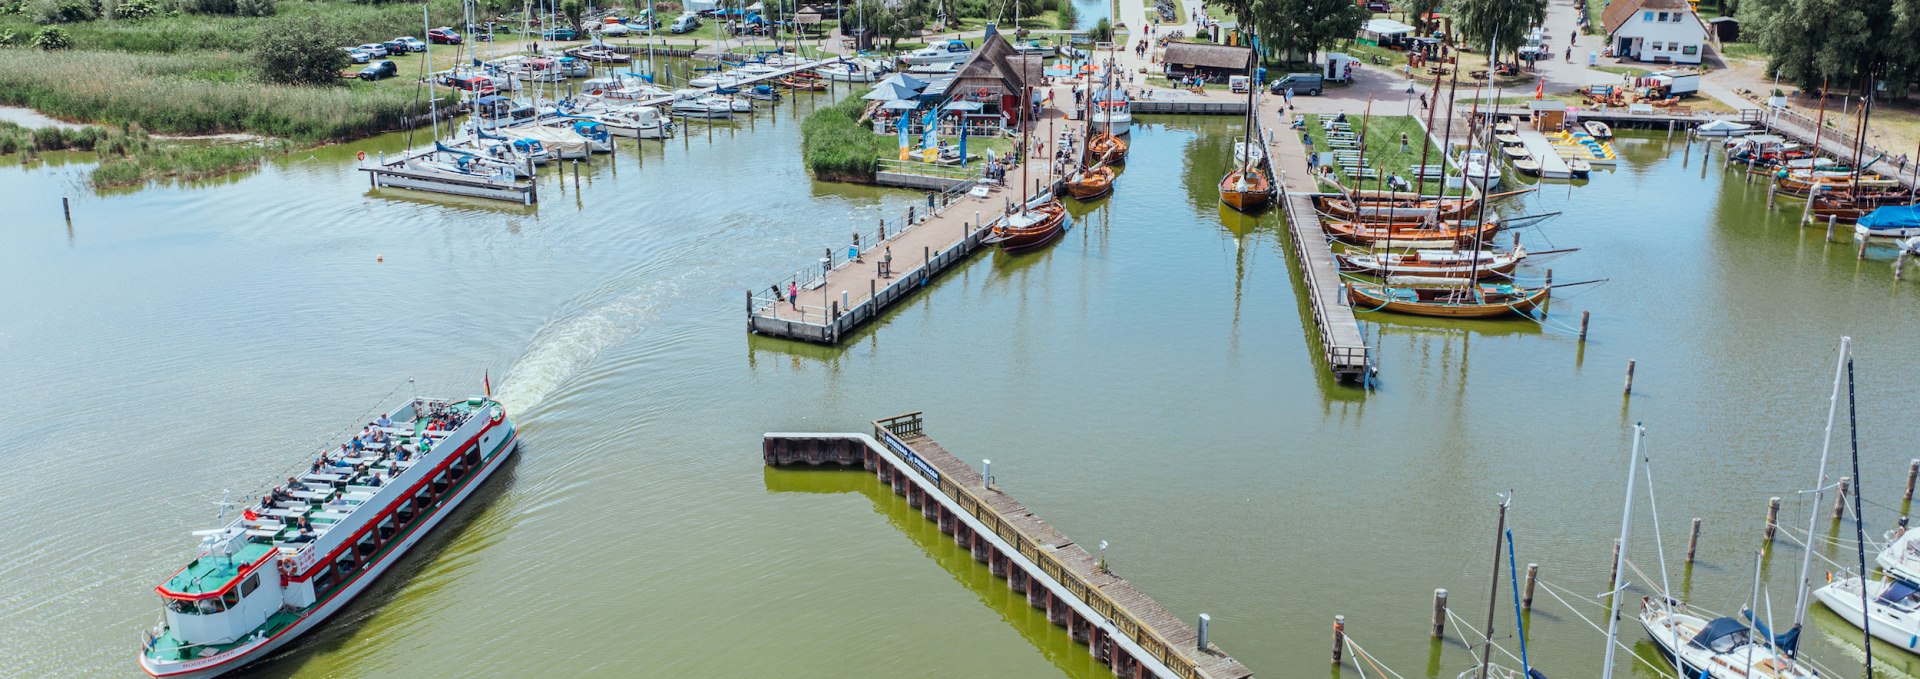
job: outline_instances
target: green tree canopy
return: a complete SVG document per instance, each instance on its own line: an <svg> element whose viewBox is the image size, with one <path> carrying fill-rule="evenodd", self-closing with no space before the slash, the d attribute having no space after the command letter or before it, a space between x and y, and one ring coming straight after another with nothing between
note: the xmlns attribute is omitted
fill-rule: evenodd
<svg viewBox="0 0 1920 679"><path fill-rule="evenodd" d="M1769 71L1808 89L1819 87L1824 79L1833 87L1850 89L1864 84L1864 76L1871 71L1896 95L1909 92L1920 64L1920 0L1749 0L1739 5L1745 33L1769 55Z"/></svg>
<svg viewBox="0 0 1920 679"><path fill-rule="evenodd" d="M1455 16L1455 29L1461 36L1465 44L1487 53L1497 46L1502 54L1513 54L1522 44L1529 29L1545 21L1546 0L1449 0L1449 12Z"/></svg>
<svg viewBox="0 0 1920 679"><path fill-rule="evenodd" d="M1251 0L1251 22L1243 21L1241 26L1250 28L1260 41L1263 51L1282 54L1289 60L1296 58L1312 59L1319 52L1355 35L1370 14L1357 3L1338 0Z"/></svg>
<svg viewBox="0 0 1920 679"><path fill-rule="evenodd" d="M337 73L347 64L347 56L338 46L348 41L345 34L326 27L290 20L277 20L269 30L262 30L254 51L255 61L263 79L273 83L308 85L322 85L338 82Z"/></svg>

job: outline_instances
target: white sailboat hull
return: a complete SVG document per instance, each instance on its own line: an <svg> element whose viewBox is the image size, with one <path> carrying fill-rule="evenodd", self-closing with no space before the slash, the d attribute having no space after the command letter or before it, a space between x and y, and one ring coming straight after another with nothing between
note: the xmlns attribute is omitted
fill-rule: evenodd
<svg viewBox="0 0 1920 679"><path fill-rule="evenodd" d="M1874 637L1912 653L1920 654L1920 613L1905 611L1879 603L1877 599L1886 587L1885 583L1874 582L1866 584L1871 610L1871 632ZM1855 577L1836 581L1813 592L1815 597L1840 617L1856 627L1863 627L1859 586L1860 578Z"/></svg>

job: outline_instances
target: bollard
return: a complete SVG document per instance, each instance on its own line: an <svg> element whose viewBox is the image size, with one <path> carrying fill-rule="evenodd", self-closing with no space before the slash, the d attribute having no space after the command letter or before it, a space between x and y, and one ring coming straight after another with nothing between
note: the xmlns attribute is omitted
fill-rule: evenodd
<svg viewBox="0 0 1920 679"><path fill-rule="evenodd" d="M1695 561L1696 554L1702 520L1697 517L1692 519L1688 544L1685 560L1686 563L1691 564Z"/></svg>
<svg viewBox="0 0 1920 679"><path fill-rule="evenodd" d="M1532 606L1539 567L1537 563L1529 563L1527 567L1526 576L1526 582L1522 597L1522 606L1523 610L1530 611Z"/></svg>
<svg viewBox="0 0 1920 679"><path fill-rule="evenodd" d="M1778 178L1775 174L1770 181L1768 192L1767 205L1769 211L1773 210L1775 206L1778 187Z"/></svg>
<svg viewBox="0 0 1920 679"><path fill-rule="evenodd" d="M1838 488L1832 512L1832 518L1836 521L1840 520L1844 515L1846 507L1846 499L1849 492L1851 481L1851 477L1842 476L1839 481Z"/></svg>
<svg viewBox="0 0 1920 679"><path fill-rule="evenodd" d="M1857 260L1864 260L1868 245L1867 241L1864 237L1859 239L1859 246L1857 252Z"/></svg>
<svg viewBox="0 0 1920 679"><path fill-rule="evenodd" d="M975 213L975 218L972 223L978 225L984 226L984 222L982 220L982 216L980 211L976 210Z"/></svg>
<svg viewBox="0 0 1920 679"><path fill-rule="evenodd" d="M1770 543L1774 541L1778 526L1777 519L1781 505L1781 498L1777 497L1771 497L1768 502L1764 534L1764 538L1766 542Z"/></svg>
<svg viewBox="0 0 1920 679"><path fill-rule="evenodd" d="M575 159L573 163L573 177L576 191L577 193L580 187L579 160Z"/></svg>
<svg viewBox="0 0 1920 679"><path fill-rule="evenodd" d="M982 477L983 481L983 488L990 488L993 484L993 478L991 472L991 459L983 459Z"/></svg>
<svg viewBox="0 0 1920 679"><path fill-rule="evenodd" d="M70 198L64 195L62 198L63 213L67 222L71 222Z"/></svg>
<svg viewBox="0 0 1920 679"><path fill-rule="evenodd" d="M1545 317L1548 315L1551 298L1551 292L1553 277L1553 270L1549 267L1545 273L1545 279L1544 286L1547 290L1547 295L1543 298L1539 307L1541 317Z"/></svg>
<svg viewBox="0 0 1920 679"><path fill-rule="evenodd" d="M1903 501L1911 501L1913 497L1917 478L1920 478L1920 459L1912 459L1910 463L1906 481L1905 491L1903 497Z"/></svg>
<svg viewBox="0 0 1920 679"><path fill-rule="evenodd" d="M872 300L877 298L877 281L874 279L870 279L870 292L869 299Z"/></svg>
<svg viewBox="0 0 1920 679"><path fill-rule="evenodd" d="M1444 637L1445 631L1448 596L1447 589L1436 589L1434 593L1433 614L1431 636L1436 639Z"/></svg>
<svg viewBox="0 0 1920 679"><path fill-rule="evenodd" d="M1587 339L1590 316L1590 311L1583 311L1581 321L1579 333L1579 342L1584 343Z"/></svg>
<svg viewBox="0 0 1920 679"><path fill-rule="evenodd" d="M1196 649L1204 651L1209 647L1210 617L1207 613L1202 613L1198 615L1198 620L1197 631L1198 629Z"/></svg>
<svg viewBox="0 0 1920 679"><path fill-rule="evenodd" d="M1607 590L1612 591L1617 589L1619 572L1621 544L1619 538L1614 539L1613 556L1610 568L1609 586Z"/></svg>
<svg viewBox="0 0 1920 679"><path fill-rule="evenodd" d="M1628 395L1632 394L1636 363L1635 359L1630 359L1627 367L1625 383L1623 394Z"/></svg>
<svg viewBox="0 0 1920 679"><path fill-rule="evenodd" d="M851 310L850 298L849 291L843 289L840 304L841 308L847 309Z"/></svg>
<svg viewBox="0 0 1920 679"><path fill-rule="evenodd" d="M1835 228L1836 220L1836 216L1830 214L1827 219L1826 241L1830 242L1832 240Z"/></svg>
<svg viewBox="0 0 1920 679"><path fill-rule="evenodd" d="M1332 663L1336 665L1340 664L1342 660L1344 641L1344 615L1336 615L1334 620L1333 635L1333 640Z"/></svg>

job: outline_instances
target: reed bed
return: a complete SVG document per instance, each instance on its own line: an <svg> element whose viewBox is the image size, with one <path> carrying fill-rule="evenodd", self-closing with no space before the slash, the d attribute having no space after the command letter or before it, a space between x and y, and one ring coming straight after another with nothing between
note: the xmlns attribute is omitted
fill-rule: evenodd
<svg viewBox="0 0 1920 679"><path fill-rule="evenodd" d="M817 179L832 181L872 182L877 171L878 159L893 150L892 137L874 134L869 126L858 121L868 103L861 98L868 90L855 90L833 105L813 111L802 123L802 149L804 162Z"/></svg>
<svg viewBox="0 0 1920 679"><path fill-rule="evenodd" d="M96 153L99 163L91 173L91 180L98 189L133 186L156 180L188 180L203 179L256 168L269 149L259 144L217 144L179 143L155 139L137 127L110 130L95 126L72 128L55 127L32 129L0 120L0 155L18 154L22 162L30 162L42 153L67 151Z"/></svg>
<svg viewBox="0 0 1920 679"><path fill-rule="evenodd" d="M105 19L61 25L73 35L75 47L80 49L131 52L245 51L251 48L260 31L276 26L298 25L310 30L333 29L357 42L386 41L406 34L424 39L424 27L419 4L367 4L329 0L284 0L277 4L277 17L265 18L187 13L131 20ZM460 23L460 3L454 0L432 0L428 5L436 26ZM0 35L10 30L19 35L30 35L40 27L25 15L0 15Z"/></svg>

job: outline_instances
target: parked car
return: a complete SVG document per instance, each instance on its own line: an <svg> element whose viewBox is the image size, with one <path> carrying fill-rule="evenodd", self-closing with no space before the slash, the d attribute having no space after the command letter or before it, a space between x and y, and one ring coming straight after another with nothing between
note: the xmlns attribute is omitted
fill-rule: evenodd
<svg viewBox="0 0 1920 679"><path fill-rule="evenodd" d="M572 28L563 26L546 29L540 32L541 39L548 40L570 41L579 39L578 33Z"/></svg>
<svg viewBox="0 0 1920 679"><path fill-rule="evenodd" d="M402 44L411 52L425 52L427 49L427 45L418 39L410 36L398 38L394 41Z"/></svg>
<svg viewBox="0 0 1920 679"><path fill-rule="evenodd" d="M1370 0L1365 4L1368 10L1374 12L1391 12L1393 8L1390 3L1380 0Z"/></svg>
<svg viewBox="0 0 1920 679"><path fill-rule="evenodd" d="M698 28L701 24L699 17L693 14L683 14L676 19L670 27L670 33L677 34L682 34L690 32Z"/></svg>
<svg viewBox="0 0 1920 679"><path fill-rule="evenodd" d="M383 43L369 43L358 46L358 49L371 55L371 58L377 58L386 57L390 55L389 51Z"/></svg>
<svg viewBox="0 0 1920 679"><path fill-rule="evenodd" d="M442 27L428 30L426 35L429 42L433 44L438 44L455 45L462 44L463 40L461 36L449 27Z"/></svg>
<svg viewBox="0 0 1920 679"><path fill-rule="evenodd" d="M352 63L361 64L369 63L373 57L371 53L363 49L356 47L343 47L342 49L348 56Z"/></svg>
<svg viewBox="0 0 1920 679"><path fill-rule="evenodd" d="M1312 73L1293 73L1271 82L1270 91L1275 94L1280 94L1291 88L1297 94L1305 94L1318 97L1322 92L1323 78L1320 74Z"/></svg>
<svg viewBox="0 0 1920 679"><path fill-rule="evenodd" d="M397 75L397 65L392 60L381 60L362 69L357 76L362 80L369 81L375 81Z"/></svg>
<svg viewBox="0 0 1920 679"><path fill-rule="evenodd" d="M384 42L382 45L387 51L390 56L400 56L412 51L410 47L405 43L397 39Z"/></svg>

